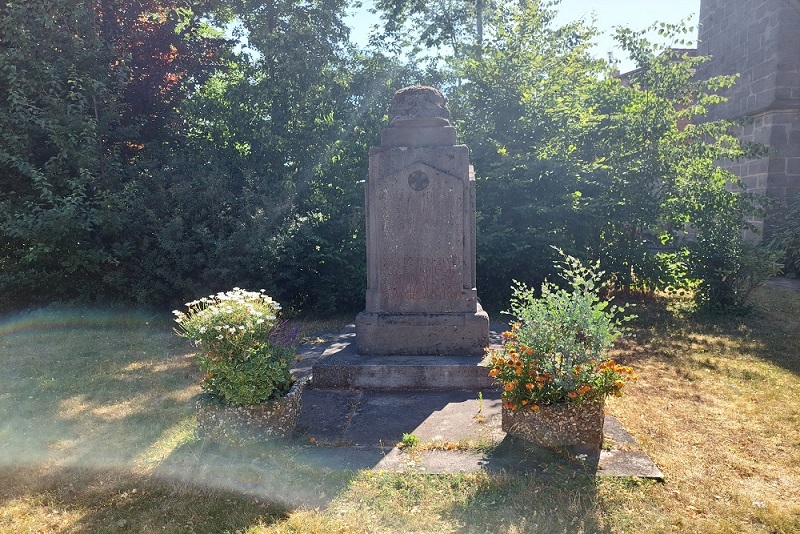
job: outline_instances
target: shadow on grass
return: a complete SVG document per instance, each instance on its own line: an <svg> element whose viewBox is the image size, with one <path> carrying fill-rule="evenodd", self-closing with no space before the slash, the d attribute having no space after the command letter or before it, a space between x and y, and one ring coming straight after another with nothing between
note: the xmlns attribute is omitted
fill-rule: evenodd
<svg viewBox="0 0 800 534"><path fill-rule="evenodd" d="M521 440L507 436L502 442L488 452L485 467L487 475L478 489L464 502L458 502L444 513L455 523L462 525L461 532L519 531L525 532L608 532L607 528L602 525L595 475L597 468L597 458L582 462L565 453L532 446Z"/></svg>
<svg viewBox="0 0 800 534"><path fill-rule="evenodd" d="M506 475L493 475L466 503L455 506L447 512L454 522L461 525L460 532L488 532L507 531L530 532L609 532L600 522L598 499L594 479L587 475L561 476L550 478L532 476Z"/></svg>
<svg viewBox="0 0 800 534"><path fill-rule="evenodd" d="M184 482L270 501L286 508L324 508L341 491L346 487L356 471L336 469L308 462L304 454L305 446L297 440L276 440L243 447L230 447L202 440L180 446L154 470L154 475L165 479Z"/></svg>
<svg viewBox="0 0 800 534"><path fill-rule="evenodd" d="M3 452L2 464L24 465L55 461L98 467L123 465L140 467L164 455L187 434L187 419L193 416L192 398L199 392L196 365L188 346L155 318L143 316L80 310L20 315L0 323L0 351L3 371L0 375L0 446Z"/></svg>
<svg viewBox="0 0 800 534"><path fill-rule="evenodd" d="M625 362L634 364L637 357L652 357L668 361L683 358L688 354L693 355L690 364L698 369L715 365L710 357L723 359L740 355L762 360L774 364L795 374L800 374L800 355L797 350L797 334L800 330L800 292L785 287L762 286L753 294L748 308L739 312L703 313L673 310L669 299L652 297L642 302L632 298L626 301L638 304L629 311L639 315L630 325L635 336L635 342L621 343L621 356ZM744 376L736 377L745 380L759 380L762 376Z"/></svg>
<svg viewBox="0 0 800 534"><path fill-rule="evenodd" d="M271 502L235 491L186 482L163 476L135 474L123 469L105 469L70 467L59 468L27 466L15 468L4 468L0 474L0 502L3 508L14 515L11 522L3 521L0 528L11 526L12 531L52 532L56 531L87 532L232 532L246 529L254 525L269 525L285 518L288 510Z"/></svg>

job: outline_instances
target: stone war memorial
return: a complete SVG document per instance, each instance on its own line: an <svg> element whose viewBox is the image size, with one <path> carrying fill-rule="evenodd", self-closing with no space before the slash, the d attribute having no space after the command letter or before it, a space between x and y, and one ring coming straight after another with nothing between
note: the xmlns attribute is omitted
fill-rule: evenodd
<svg viewBox="0 0 800 534"><path fill-rule="evenodd" d="M319 387L373 387L354 379L354 365L362 375L366 368L377 374L425 374L425 379L397 387L484 387L488 385L485 368L476 368L489 343L489 317L478 302L476 286L476 234L475 182L467 145L458 145L444 96L433 87L413 86L396 91L391 103L389 125L381 133L381 146L371 148L369 155L369 173L365 188L367 244L367 282L365 310L356 317L354 334L343 347L336 348L314 368L314 379ZM431 383L431 375L457 373L456 368L471 367L472 384L468 379ZM348 365L334 372L331 366Z"/></svg>
<svg viewBox="0 0 800 534"><path fill-rule="evenodd" d="M475 279L475 183L467 145L456 145L456 129L450 125L446 99L434 88L417 86L398 90L391 103L389 127L381 132L381 147L371 148L369 156L369 174L366 186L367 272L366 309L356 319L357 351L366 355L481 355L488 344L489 319L478 303Z"/></svg>

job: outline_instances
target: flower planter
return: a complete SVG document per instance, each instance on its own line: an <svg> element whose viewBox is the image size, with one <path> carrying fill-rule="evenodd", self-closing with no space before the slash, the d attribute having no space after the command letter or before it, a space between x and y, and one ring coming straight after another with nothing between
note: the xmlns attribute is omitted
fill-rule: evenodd
<svg viewBox="0 0 800 534"><path fill-rule="evenodd" d="M542 406L539 410L533 411L525 407L515 411L504 407L502 411L502 429L509 435L521 438L535 445L555 449L566 449L579 454L599 455L603 437L604 409L604 401L592 401L580 404L570 403L563 403Z"/></svg>
<svg viewBox="0 0 800 534"><path fill-rule="evenodd" d="M207 394L200 395L196 403L198 428L198 436L220 443L237 446L241 446L271 440L291 437L300 418L302 393L308 381L304 379L295 381L288 393L280 399L272 400L253 406L234 406L226 404Z"/></svg>

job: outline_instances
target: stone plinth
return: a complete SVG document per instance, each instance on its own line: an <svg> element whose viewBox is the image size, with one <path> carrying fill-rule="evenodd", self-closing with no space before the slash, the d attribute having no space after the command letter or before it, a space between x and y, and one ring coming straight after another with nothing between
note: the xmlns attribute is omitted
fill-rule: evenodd
<svg viewBox="0 0 800 534"><path fill-rule="evenodd" d="M478 303L475 282L475 183L467 146L456 145L456 131L450 124L446 101L435 88L413 87L397 91L391 109L390 127L382 132L382 146L369 150L369 172L365 194L367 221L367 261L368 273L365 310L356 319L358 353L365 355L482 355L489 339L489 319Z"/></svg>
<svg viewBox="0 0 800 534"><path fill-rule="evenodd" d="M314 387L320 389L347 389L391 391L474 390L492 390L498 387L489 374L481 356L381 355L365 355L356 353L354 332L349 328L332 342L313 367L313 377Z"/></svg>

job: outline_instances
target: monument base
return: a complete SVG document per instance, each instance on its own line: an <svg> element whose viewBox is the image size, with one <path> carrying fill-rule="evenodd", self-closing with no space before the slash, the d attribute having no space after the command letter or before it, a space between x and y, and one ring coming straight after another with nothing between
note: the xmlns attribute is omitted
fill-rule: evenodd
<svg viewBox="0 0 800 534"><path fill-rule="evenodd" d="M312 367L313 385L314 389L346 389L396 391L477 390L497 389L497 384L489 375L489 369L482 356L451 355L447 356L416 355L376 356L361 355L356 353L357 338L352 325L332 342Z"/></svg>
<svg viewBox="0 0 800 534"><path fill-rule="evenodd" d="M475 313L380 313L362 312L356 317L357 349L358 354L371 356L416 355L445 356L449 355L472 356L483 356L485 349L489 344L489 319L487 313L479 306Z"/></svg>

